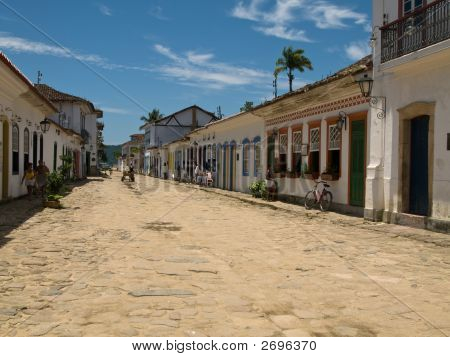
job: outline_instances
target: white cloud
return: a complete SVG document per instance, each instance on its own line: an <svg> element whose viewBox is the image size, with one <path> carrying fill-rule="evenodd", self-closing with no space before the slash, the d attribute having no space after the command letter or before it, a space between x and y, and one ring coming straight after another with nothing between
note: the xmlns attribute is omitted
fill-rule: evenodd
<svg viewBox="0 0 450 357"><path fill-rule="evenodd" d="M190 51L184 56L175 53L169 48L159 44L154 46L154 50L173 61L171 63L155 67L158 72L165 77L175 79L184 85L216 89L222 89L228 86L260 85L264 83L270 82L272 77L271 73L244 67L241 67L219 62L212 62L214 55L210 53L204 54L200 54L194 51Z"/></svg>
<svg viewBox="0 0 450 357"><path fill-rule="evenodd" d="M349 26L345 22L347 19L357 25L365 26L368 22L368 18L366 14L358 13L348 8L337 6L325 1L316 1L312 7L308 7L309 17L319 29L337 29Z"/></svg>
<svg viewBox="0 0 450 357"><path fill-rule="evenodd" d="M294 24L300 20L305 20L313 22L317 28L324 29L340 29L346 27L351 23L361 26L366 30L370 27L367 14L359 13L347 7L333 4L328 1L286 0L275 0L275 4L270 8L264 7L266 0L250 0L247 2L241 1L231 10L231 15L236 18L257 22L259 24L254 29L267 35L289 40L304 42L311 42L310 38L306 34L305 30L295 28Z"/></svg>
<svg viewBox="0 0 450 357"><path fill-rule="evenodd" d="M265 35L272 36L293 41L308 42L313 42L306 36L306 32L303 30L299 30L289 29L284 26L280 25L276 25L272 27L255 27L255 31L256 30L265 34Z"/></svg>
<svg viewBox="0 0 450 357"><path fill-rule="evenodd" d="M136 113L133 113L128 110L120 108L110 107L104 107L99 105L99 107L101 107L103 112L112 114L129 115L133 115Z"/></svg>
<svg viewBox="0 0 450 357"><path fill-rule="evenodd" d="M93 54L82 54L76 53L66 48L54 46L39 42L31 41L18 37L8 35L4 33L0 33L0 48L7 49L20 53L32 53L42 55L48 55L65 58L75 58L79 60L95 64L106 64L106 60L100 56Z"/></svg>
<svg viewBox="0 0 450 357"><path fill-rule="evenodd" d="M369 46L367 42L362 41L358 41L360 42L353 42L346 46L345 49L346 54L349 59L356 61L368 55L371 51Z"/></svg>
<svg viewBox="0 0 450 357"><path fill-rule="evenodd" d="M200 54L193 51L188 51L187 54L187 58L189 62L196 64L202 64L210 60L214 57L214 55L209 53L207 54Z"/></svg>
<svg viewBox="0 0 450 357"><path fill-rule="evenodd" d="M100 11L102 15L107 16L112 16L112 10L110 8L103 4L99 4L98 6L99 10Z"/></svg>
<svg viewBox="0 0 450 357"><path fill-rule="evenodd" d="M157 19L162 21L166 21L170 19L163 14L163 10L162 7L158 6L154 6L149 12L149 15Z"/></svg>

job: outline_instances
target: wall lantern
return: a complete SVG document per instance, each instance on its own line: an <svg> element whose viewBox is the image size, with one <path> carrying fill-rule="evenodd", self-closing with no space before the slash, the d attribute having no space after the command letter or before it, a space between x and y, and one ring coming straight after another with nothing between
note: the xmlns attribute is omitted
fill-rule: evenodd
<svg viewBox="0 0 450 357"><path fill-rule="evenodd" d="M49 130L50 126L50 122L46 117L44 120L40 122L40 128L43 133L45 133Z"/></svg>
<svg viewBox="0 0 450 357"><path fill-rule="evenodd" d="M359 85L362 96L369 99L369 106L378 110L377 117L380 119L384 119L386 114L385 110L386 106L386 97L382 96L372 96L372 92L374 80L368 76L367 73L354 81ZM377 106L380 101L381 103L381 107Z"/></svg>
<svg viewBox="0 0 450 357"><path fill-rule="evenodd" d="M342 131L343 129L347 130L347 115L345 112L341 111L340 113L339 111L339 118L337 122L337 127L339 131Z"/></svg>
<svg viewBox="0 0 450 357"><path fill-rule="evenodd" d="M373 79L369 78L367 74L366 73L363 77L356 81L358 84L360 88L361 94L362 92L363 97L370 97L372 92L373 84Z"/></svg>

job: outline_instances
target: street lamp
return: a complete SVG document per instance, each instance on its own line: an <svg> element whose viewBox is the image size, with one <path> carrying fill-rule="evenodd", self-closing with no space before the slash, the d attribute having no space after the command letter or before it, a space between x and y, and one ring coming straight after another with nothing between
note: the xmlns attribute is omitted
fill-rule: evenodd
<svg viewBox="0 0 450 357"><path fill-rule="evenodd" d="M372 96L372 92L374 80L367 75L369 74L365 74L355 81L359 85L362 96L369 99L369 106L378 110L377 117L380 119L384 119L386 114L385 110L386 106L386 97L382 96ZM381 107L379 107L377 103L381 101Z"/></svg>
<svg viewBox="0 0 450 357"><path fill-rule="evenodd" d="M347 129L347 115L345 112L341 111L340 113L339 111L339 118L337 122L337 127L339 131L342 131L343 127L346 131Z"/></svg>
<svg viewBox="0 0 450 357"><path fill-rule="evenodd" d="M46 117L44 120L40 122L40 127L42 132L45 133L49 130L50 126L50 122Z"/></svg>

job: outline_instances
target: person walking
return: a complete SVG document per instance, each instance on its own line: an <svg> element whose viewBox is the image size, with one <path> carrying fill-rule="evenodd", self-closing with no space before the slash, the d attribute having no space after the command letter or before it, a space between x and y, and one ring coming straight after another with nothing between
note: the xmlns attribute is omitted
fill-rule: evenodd
<svg viewBox="0 0 450 357"><path fill-rule="evenodd" d="M36 174L34 172L32 163L29 163L27 169L24 173L23 177L22 178L22 185L25 181L26 188L27 186L28 196L29 201L32 197L33 190L36 184L35 179Z"/></svg>
<svg viewBox="0 0 450 357"><path fill-rule="evenodd" d="M38 190L40 190L42 198L44 196L46 190L47 182L47 177L49 173L50 172L48 168L42 160L39 160L38 165L36 169L36 183Z"/></svg>

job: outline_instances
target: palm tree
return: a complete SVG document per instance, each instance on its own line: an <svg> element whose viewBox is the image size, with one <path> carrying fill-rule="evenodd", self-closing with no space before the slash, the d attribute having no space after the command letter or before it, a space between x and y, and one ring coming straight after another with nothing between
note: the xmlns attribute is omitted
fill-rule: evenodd
<svg viewBox="0 0 450 357"><path fill-rule="evenodd" d="M292 83L294 79L293 71L297 70L304 73L305 68L311 70L313 69L311 62L308 58L304 56L304 49L298 49L294 50L291 46L283 48L282 55L276 62L276 67L274 72L275 76L284 71L288 72L287 74L289 82L289 91L292 92Z"/></svg>
<svg viewBox="0 0 450 357"><path fill-rule="evenodd" d="M148 117L144 116L141 117L141 120L147 122L145 123L150 123L158 120L163 118L164 116L164 114L160 113L159 109L155 108L151 111L153 112L148 113Z"/></svg>

